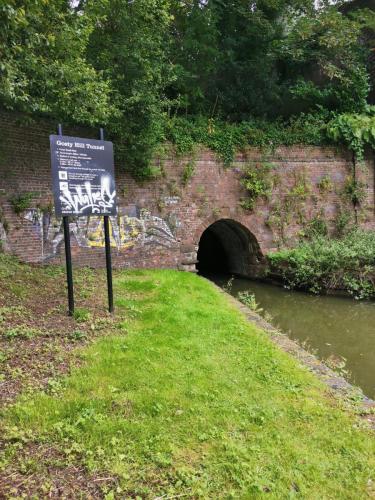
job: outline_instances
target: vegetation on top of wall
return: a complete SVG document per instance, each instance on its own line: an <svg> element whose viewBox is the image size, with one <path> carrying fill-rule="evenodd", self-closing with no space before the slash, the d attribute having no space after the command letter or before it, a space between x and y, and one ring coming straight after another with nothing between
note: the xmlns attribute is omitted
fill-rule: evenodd
<svg viewBox="0 0 375 500"><path fill-rule="evenodd" d="M355 159L359 160L363 159L365 147L369 146L375 149L375 106L366 106L365 110L366 111L360 114L346 113L337 115L328 123L327 130L327 134L334 142L343 144L349 148L355 154Z"/></svg>
<svg viewBox="0 0 375 500"><path fill-rule="evenodd" d="M331 238L325 235L315 233L310 241L301 242L296 248L281 250L268 255L271 272L282 276L287 287L304 289L314 293L320 293L330 289L344 289L357 299L364 299L375 298L375 232L368 232L358 229L349 231L340 238Z"/></svg>
<svg viewBox="0 0 375 500"><path fill-rule="evenodd" d="M375 106L366 106L361 114L347 113L339 114L322 109L308 114L301 113L286 120L279 119L272 122L264 119L254 118L250 121L244 121L240 123L232 123L224 122L218 119L210 119L202 117L178 118L170 119L166 125L165 138L175 146L177 155L190 154L198 144L204 145L214 151L227 167L232 164L237 151L243 150L248 146L271 149L281 146L288 146L297 144L312 145L332 145L341 144L353 152L355 159L359 161L363 160L366 145L375 149Z"/></svg>
<svg viewBox="0 0 375 500"><path fill-rule="evenodd" d="M253 118L251 120L238 123L231 123L217 119L202 117L176 117L166 121L165 139L174 145L178 156L191 154L198 145L206 146L217 154L225 166L231 165L237 152L251 146L262 148L274 149L279 146L296 144L319 145L332 143L326 134L326 123L332 115L324 111L312 114L301 114L286 120L280 120L271 121Z"/></svg>

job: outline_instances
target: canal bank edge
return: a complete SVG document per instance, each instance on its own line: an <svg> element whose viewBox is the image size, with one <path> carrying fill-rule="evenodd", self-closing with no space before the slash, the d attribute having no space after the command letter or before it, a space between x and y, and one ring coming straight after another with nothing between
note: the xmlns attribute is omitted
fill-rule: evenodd
<svg viewBox="0 0 375 500"><path fill-rule="evenodd" d="M361 420L366 422L371 429L375 430L375 401L367 397L360 388L351 384L343 377L335 372L315 356L285 334L281 332L271 324L265 320L257 313L253 311L234 297L227 293L214 283L209 282L214 286L223 294L225 294L227 298L246 318L250 322L254 324L265 332L269 337L271 341L284 351L291 355L302 365L319 378L320 381L327 386L329 393L343 403L346 408L354 408Z"/></svg>

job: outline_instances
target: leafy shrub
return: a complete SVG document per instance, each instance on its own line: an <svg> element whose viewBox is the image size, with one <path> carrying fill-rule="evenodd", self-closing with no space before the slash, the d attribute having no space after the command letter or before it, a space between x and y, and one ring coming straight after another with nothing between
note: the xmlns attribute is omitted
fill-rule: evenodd
<svg viewBox="0 0 375 500"><path fill-rule="evenodd" d="M371 298L375 297L375 232L367 232L358 229L351 231L340 239L333 239L326 236L317 235L311 241L302 243L294 249L288 249L269 254L270 271L281 275L288 287L304 289L314 293L319 293L328 289L344 289L357 299Z"/></svg>

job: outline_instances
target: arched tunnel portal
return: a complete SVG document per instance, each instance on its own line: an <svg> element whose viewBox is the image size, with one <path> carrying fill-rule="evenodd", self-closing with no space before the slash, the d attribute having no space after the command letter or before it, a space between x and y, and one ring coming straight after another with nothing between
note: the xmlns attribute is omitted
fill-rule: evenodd
<svg viewBox="0 0 375 500"><path fill-rule="evenodd" d="M197 259L197 269L201 274L226 273L247 277L255 277L259 275L264 266L264 258L261 252L257 239L245 226L231 219L221 219L208 227L201 236L199 243Z"/></svg>

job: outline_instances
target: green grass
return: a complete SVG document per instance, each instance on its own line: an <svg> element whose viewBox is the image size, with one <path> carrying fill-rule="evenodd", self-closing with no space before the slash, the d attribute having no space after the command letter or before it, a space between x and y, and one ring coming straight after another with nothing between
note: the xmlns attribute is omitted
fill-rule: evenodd
<svg viewBox="0 0 375 500"><path fill-rule="evenodd" d="M83 462L91 472L106 471L119 477L119 496L163 497L248 498L362 498L369 494L368 485L375 475L375 441L371 432L360 428L355 418L337 407L328 397L319 382L292 359L272 345L264 333L249 324L213 285L197 276L171 271L138 271L118 274L116 280L117 311L125 316L114 334L97 341L80 353L85 362L62 382L53 393L30 396L9 409L3 417L12 448L26 437L58 447L64 454L68 463Z"/></svg>

